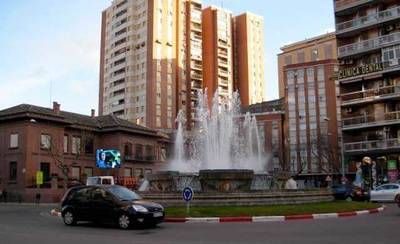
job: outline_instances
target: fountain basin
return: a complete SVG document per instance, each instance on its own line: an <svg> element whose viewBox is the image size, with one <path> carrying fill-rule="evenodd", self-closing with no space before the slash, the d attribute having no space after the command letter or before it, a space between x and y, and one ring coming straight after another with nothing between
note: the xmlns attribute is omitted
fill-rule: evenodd
<svg viewBox="0 0 400 244"><path fill-rule="evenodd" d="M149 191L154 192L175 192L177 191L175 182L174 178L175 178L180 175L178 171L161 171L157 173L149 175L147 180L149 181Z"/></svg>
<svg viewBox="0 0 400 244"><path fill-rule="evenodd" d="M236 169L225 169L223 170L199 170L199 178L201 186L203 192L247 192L251 190L252 181L254 176L254 170Z"/></svg>

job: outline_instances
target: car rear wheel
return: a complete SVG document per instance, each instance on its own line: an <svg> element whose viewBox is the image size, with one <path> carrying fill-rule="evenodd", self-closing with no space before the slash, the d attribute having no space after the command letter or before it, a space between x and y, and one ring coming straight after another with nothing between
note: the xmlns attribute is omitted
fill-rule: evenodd
<svg viewBox="0 0 400 244"><path fill-rule="evenodd" d="M72 211L68 210L63 214L63 221L65 225L71 226L76 225L76 219Z"/></svg>
<svg viewBox="0 0 400 244"><path fill-rule="evenodd" d="M129 216L125 214L121 214L118 219L118 224L119 228L123 229L127 229L131 226L131 222Z"/></svg>

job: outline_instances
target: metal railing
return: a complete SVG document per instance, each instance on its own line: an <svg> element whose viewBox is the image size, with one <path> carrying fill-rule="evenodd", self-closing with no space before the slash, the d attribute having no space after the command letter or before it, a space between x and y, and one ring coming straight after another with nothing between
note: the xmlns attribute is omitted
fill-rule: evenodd
<svg viewBox="0 0 400 244"><path fill-rule="evenodd" d="M127 161L144 161L146 162L155 161L156 157L153 155L148 156L136 155L125 155L124 158Z"/></svg>
<svg viewBox="0 0 400 244"><path fill-rule="evenodd" d="M382 36L351 44L339 47L338 50L338 55L339 57L343 57L360 53L376 49L381 48L384 46L396 43L396 42L400 42L400 32L396 32L391 34Z"/></svg>
<svg viewBox="0 0 400 244"><path fill-rule="evenodd" d="M342 105L345 105L351 103L367 101L373 99L396 95L396 94L400 95L400 86L396 85L397 86L388 86L375 88L362 91L347 93L341 95L342 101Z"/></svg>
<svg viewBox="0 0 400 244"><path fill-rule="evenodd" d="M384 114L384 117L380 118L376 118L375 116L369 115L358 116L349 118L343 118L342 121L343 125L343 129L346 129L352 127L364 126L373 125L377 125L396 122L400 122L400 111L392 111L394 112L389 112Z"/></svg>
<svg viewBox="0 0 400 244"><path fill-rule="evenodd" d="M377 13L358 18L348 21L337 24L336 27L337 32L344 32L375 24L381 23L387 21L400 17L400 7L395 7L383 11L377 12Z"/></svg>
<svg viewBox="0 0 400 244"><path fill-rule="evenodd" d="M356 6L364 4L370 2L375 1L373 0L342 0L340 1L336 1L335 4L335 10L336 12L341 11L348 8L356 7Z"/></svg>
<svg viewBox="0 0 400 244"><path fill-rule="evenodd" d="M394 138L392 139L377 140L371 141L365 141L349 143L344 143L344 150L347 152L355 152L373 150L384 150L400 148L400 138Z"/></svg>

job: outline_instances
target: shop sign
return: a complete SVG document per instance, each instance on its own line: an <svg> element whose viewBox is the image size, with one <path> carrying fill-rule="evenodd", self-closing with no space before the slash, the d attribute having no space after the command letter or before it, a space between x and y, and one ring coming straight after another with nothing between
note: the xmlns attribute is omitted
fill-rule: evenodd
<svg viewBox="0 0 400 244"><path fill-rule="evenodd" d="M399 169L397 167L397 161L395 160L388 160L387 165L388 170L395 170Z"/></svg>
<svg viewBox="0 0 400 244"><path fill-rule="evenodd" d="M350 68L340 69L338 78L341 79L342 79L363 75L380 71L383 71L383 63L371 63L373 64L368 64Z"/></svg>

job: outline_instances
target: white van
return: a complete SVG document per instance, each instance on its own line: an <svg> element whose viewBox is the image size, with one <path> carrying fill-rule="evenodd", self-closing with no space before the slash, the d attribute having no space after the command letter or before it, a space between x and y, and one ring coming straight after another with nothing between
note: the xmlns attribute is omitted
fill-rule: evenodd
<svg viewBox="0 0 400 244"><path fill-rule="evenodd" d="M86 183L86 185L114 185L114 177L112 176L95 176L93 177L88 177Z"/></svg>

